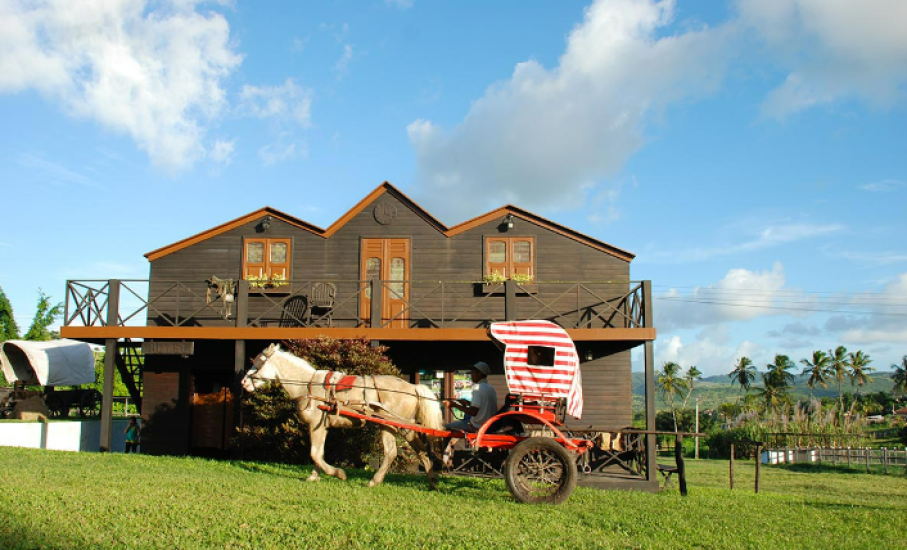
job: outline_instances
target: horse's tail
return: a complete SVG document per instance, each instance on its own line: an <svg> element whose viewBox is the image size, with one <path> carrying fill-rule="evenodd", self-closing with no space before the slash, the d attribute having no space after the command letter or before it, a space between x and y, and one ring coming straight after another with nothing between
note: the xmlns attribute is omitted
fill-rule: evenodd
<svg viewBox="0 0 907 550"><path fill-rule="evenodd" d="M437 430L444 430L442 413L437 398L432 390L425 385L419 384L416 387L416 392L419 398L419 405L417 415L417 421L424 427Z"/></svg>

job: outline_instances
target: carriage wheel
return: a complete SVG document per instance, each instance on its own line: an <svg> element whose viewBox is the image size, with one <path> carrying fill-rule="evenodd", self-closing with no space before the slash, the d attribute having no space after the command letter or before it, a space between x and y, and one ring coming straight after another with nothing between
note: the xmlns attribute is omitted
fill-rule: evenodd
<svg viewBox="0 0 907 550"><path fill-rule="evenodd" d="M101 407L102 396L98 390L89 390L82 395L79 407L80 415L84 418L94 418L99 415Z"/></svg>
<svg viewBox="0 0 907 550"><path fill-rule="evenodd" d="M534 437L522 441L514 447L504 466L504 475L509 491L519 501L525 503L541 503L558 504L564 502L574 490L577 479L576 465L572 456L563 446L551 438Z"/></svg>
<svg viewBox="0 0 907 550"><path fill-rule="evenodd" d="M61 417L65 415L68 416L68 408L66 403L62 397L53 393L49 393L45 395L45 403L50 413L50 417Z"/></svg>

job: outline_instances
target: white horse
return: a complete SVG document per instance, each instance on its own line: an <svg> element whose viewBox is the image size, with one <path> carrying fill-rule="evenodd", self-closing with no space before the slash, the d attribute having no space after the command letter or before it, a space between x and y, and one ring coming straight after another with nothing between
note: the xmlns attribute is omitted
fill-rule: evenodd
<svg viewBox="0 0 907 550"><path fill-rule="evenodd" d="M340 391L335 387L344 376L340 373L316 369L303 359L281 349L278 344L272 344L254 359L252 368L241 381L245 391L252 392L270 382L280 382L288 395L298 403L297 413L309 428L311 447L310 453L316 467L307 481L319 481L319 469L326 474L345 480L347 476L342 469L331 466L324 459L324 445L328 428L335 427L343 428L362 427L366 421L327 412L318 407L332 400L359 413L379 412L384 418L408 424L417 424L430 429L443 430L442 414L435 395L425 386L411 384L391 375L357 376L349 389ZM435 438L424 439L422 434L405 429L400 432L416 453L426 471L431 489L436 488L436 478L428 448ZM368 485L372 487L381 483L397 454L395 428L379 424L384 454L382 463Z"/></svg>

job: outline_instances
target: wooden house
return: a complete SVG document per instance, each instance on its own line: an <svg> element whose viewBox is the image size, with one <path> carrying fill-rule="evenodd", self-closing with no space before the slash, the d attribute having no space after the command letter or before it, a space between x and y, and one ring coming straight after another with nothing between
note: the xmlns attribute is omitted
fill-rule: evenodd
<svg viewBox="0 0 907 550"><path fill-rule="evenodd" d="M391 360L414 382L433 381L446 396L455 392L455 373L482 359L497 370L489 379L503 397L502 356L486 333L492 321L546 318L564 327L575 341L582 360L585 415L570 428L618 429L632 425L630 348L644 344L648 383L653 379L651 292L649 282L631 282L630 264L635 255L514 206L506 206L449 228L389 183L384 182L325 230L268 206L146 254L150 267L149 281L68 281L64 337L104 343L109 352L106 377L117 367L137 395L142 387L143 451L154 453L188 453L227 447L238 418L234 404L240 390L238 383L253 356L271 342L324 335L343 339L364 336L389 347ZM647 405L648 426L654 426L653 386L648 384ZM140 303L127 312L127 298ZM141 345L145 362L135 359Z"/></svg>

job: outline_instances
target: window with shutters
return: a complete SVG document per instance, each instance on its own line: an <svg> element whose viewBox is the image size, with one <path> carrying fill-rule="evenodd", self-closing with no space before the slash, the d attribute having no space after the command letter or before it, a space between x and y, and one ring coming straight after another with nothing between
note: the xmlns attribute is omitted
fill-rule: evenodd
<svg viewBox="0 0 907 550"><path fill-rule="evenodd" d="M243 252L243 278L250 281L250 288L278 288L282 286L286 286L291 278L290 268L291 264L291 238L245 238Z"/></svg>
<svg viewBox="0 0 907 550"><path fill-rule="evenodd" d="M535 273L534 265L535 257L534 237L486 237L485 242L485 259L484 274L485 280L490 281L512 279L522 282L534 281Z"/></svg>

